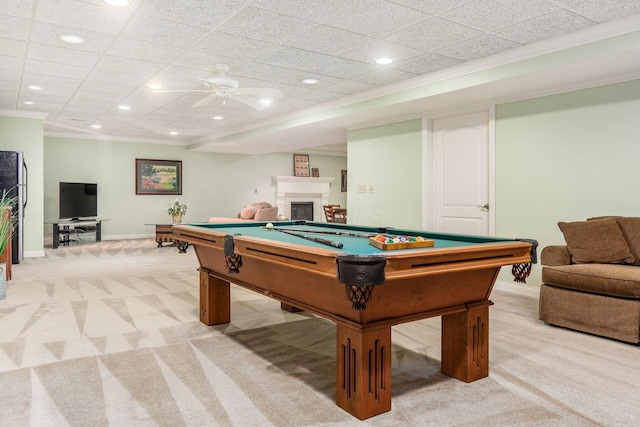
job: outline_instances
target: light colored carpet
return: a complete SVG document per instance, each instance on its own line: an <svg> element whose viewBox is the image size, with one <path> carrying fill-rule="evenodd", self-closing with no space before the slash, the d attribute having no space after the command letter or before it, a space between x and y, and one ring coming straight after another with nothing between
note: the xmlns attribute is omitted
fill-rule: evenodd
<svg viewBox="0 0 640 427"><path fill-rule="evenodd" d="M232 285L232 323L209 328L198 321L198 264L192 248L180 255L174 247L157 248L151 239L94 243L70 248L47 249L45 258L29 259L14 267L6 299L0 302L0 426L356 426L361 425L384 426L625 426L640 425L640 351L638 347L541 324L537 317L537 300L494 290L490 319L490 377L468 384L440 374L440 318L430 319L393 327L393 360L392 411L362 422L335 406L335 328L333 323L309 314L282 312L278 302Z"/></svg>

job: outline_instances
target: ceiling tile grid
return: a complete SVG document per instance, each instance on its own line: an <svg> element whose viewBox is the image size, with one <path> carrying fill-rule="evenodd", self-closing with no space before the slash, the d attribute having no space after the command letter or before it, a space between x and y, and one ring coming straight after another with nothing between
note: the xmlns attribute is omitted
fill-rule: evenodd
<svg viewBox="0 0 640 427"><path fill-rule="evenodd" d="M0 109L46 112L45 131L51 133L109 136L186 142L300 110L347 96L503 52L526 44L555 37L640 13L640 2L620 0L230 0L131 0L128 8L114 8L101 0L3 0L0 6ZM232 98L216 98L203 105L191 106L214 92L202 81L216 75L215 65L220 63L229 64L228 76L236 80L241 88L277 88L284 94L265 109L257 110ZM84 38L84 43L68 44L58 37L67 33ZM390 65L379 65L374 61L382 56L394 59ZM157 93L146 87L153 82L169 92ZM319 80L312 86L301 82L307 77ZM127 111L118 110L123 103L131 108ZM40 91L32 90L31 84L43 87Z"/></svg>

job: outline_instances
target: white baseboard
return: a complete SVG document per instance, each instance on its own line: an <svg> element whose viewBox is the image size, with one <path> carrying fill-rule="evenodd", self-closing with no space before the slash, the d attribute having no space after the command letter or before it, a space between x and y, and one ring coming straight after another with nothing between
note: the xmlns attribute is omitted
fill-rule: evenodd
<svg viewBox="0 0 640 427"><path fill-rule="evenodd" d="M25 259L26 258L34 258L43 257L46 255L45 254L44 250L38 250L34 251L25 251L23 255Z"/></svg>
<svg viewBox="0 0 640 427"><path fill-rule="evenodd" d="M530 297L537 299L539 298L539 287L535 286L531 286L523 284L515 284L510 282L500 281L496 281L494 288L503 291L525 296Z"/></svg>

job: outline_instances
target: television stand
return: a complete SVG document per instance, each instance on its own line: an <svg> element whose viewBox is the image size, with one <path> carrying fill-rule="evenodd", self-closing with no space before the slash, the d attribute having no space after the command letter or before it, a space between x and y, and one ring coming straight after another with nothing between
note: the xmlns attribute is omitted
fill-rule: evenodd
<svg viewBox="0 0 640 427"><path fill-rule="evenodd" d="M53 248L55 249L61 245L68 245L72 240L72 234L77 236L81 233L95 233L95 242L101 242L101 223L104 219L81 219L59 220L52 222L53 228Z"/></svg>

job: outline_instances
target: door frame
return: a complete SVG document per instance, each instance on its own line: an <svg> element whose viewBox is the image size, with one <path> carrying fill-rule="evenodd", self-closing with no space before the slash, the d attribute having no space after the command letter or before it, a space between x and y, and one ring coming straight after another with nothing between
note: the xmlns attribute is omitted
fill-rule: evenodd
<svg viewBox="0 0 640 427"><path fill-rule="evenodd" d="M495 236L496 209L495 196L496 175L495 173L496 161L495 156L496 152L495 147L495 104L488 107L461 112L457 114L436 115L426 116L422 117L422 180L423 184L422 189L422 228L426 230L433 230L434 218L433 198L435 193L433 190L434 180L433 174L434 170L433 163L435 160L434 156L433 135L433 120L470 114L484 111L488 112L488 196L490 208L488 215L488 236Z"/></svg>

